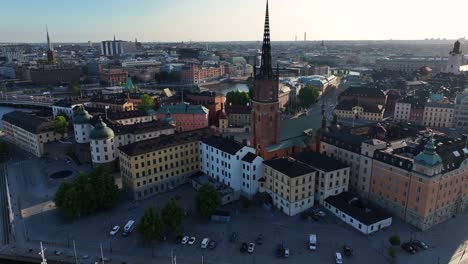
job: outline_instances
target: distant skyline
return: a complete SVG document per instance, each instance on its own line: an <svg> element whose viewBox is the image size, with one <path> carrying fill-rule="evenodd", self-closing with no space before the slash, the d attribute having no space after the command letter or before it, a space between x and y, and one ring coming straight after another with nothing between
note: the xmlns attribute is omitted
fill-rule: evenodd
<svg viewBox="0 0 468 264"><path fill-rule="evenodd" d="M115 33L117 39L133 41L136 37L141 42L218 41L261 41L266 0L238 0L234 1L218 0L88 0L73 1L53 0L16 0L1 2L2 12L0 19L0 42L46 42L46 26L47 24L52 42L95 42L112 39ZM307 32L307 40L385 40L392 39L407 40L431 38L458 39L468 35L468 30L463 12L468 10L468 0L455 0L435 3L425 0L394 0L390 1L362 0L349 1L345 0L330 1L324 0L270 0L270 15L272 41L293 41L297 35L298 40L303 40L303 33Z"/></svg>

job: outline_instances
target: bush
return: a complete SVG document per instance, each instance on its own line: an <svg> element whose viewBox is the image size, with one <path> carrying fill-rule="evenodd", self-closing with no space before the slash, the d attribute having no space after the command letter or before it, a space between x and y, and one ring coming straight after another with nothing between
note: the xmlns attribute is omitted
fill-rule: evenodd
<svg viewBox="0 0 468 264"><path fill-rule="evenodd" d="M246 209L250 207L251 206L251 202L248 198L244 196L240 196L240 201L242 208Z"/></svg>
<svg viewBox="0 0 468 264"><path fill-rule="evenodd" d="M390 237L389 240L390 244L394 246L399 246L401 242L400 237L396 235L394 235Z"/></svg>
<svg viewBox="0 0 468 264"><path fill-rule="evenodd" d="M388 253L391 258L395 258L396 256L396 249L392 247L391 246L388 250Z"/></svg>
<svg viewBox="0 0 468 264"><path fill-rule="evenodd" d="M307 220L308 218L309 217L307 212L304 211L300 213L300 218L303 220Z"/></svg>

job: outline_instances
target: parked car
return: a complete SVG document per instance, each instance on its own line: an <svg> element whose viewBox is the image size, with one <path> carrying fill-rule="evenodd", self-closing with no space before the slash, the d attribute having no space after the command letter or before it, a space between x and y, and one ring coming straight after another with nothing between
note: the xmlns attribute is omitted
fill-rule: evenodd
<svg viewBox="0 0 468 264"><path fill-rule="evenodd" d="M202 242L201 243L201 247L202 249L206 249L207 248L210 241L210 239L208 238L203 238Z"/></svg>
<svg viewBox="0 0 468 264"><path fill-rule="evenodd" d="M284 258L288 258L290 253L289 248L284 248L284 249L283 253L284 252L283 256Z"/></svg>
<svg viewBox="0 0 468 264"><path fill-rule="evenodd" d="M230 241L232 242L236 242L238 238L238 233L236 232L232 232L230 237Z"/></svg>
<svg viewBox="0 0 468 264"><path fill-rule="evenodd" d="M215 240L210 240L208 246L209 249L213 249L216 248L216 244L217 245Z"/></svg>
<svg viewBox="0 0 468 264"><path fill-rule="evenodd" d="M336 252L334 255L335 259L335 263L338 264L342 264L343 262L342 256L340 252Z"/></svg>
<svg viewBox="0 0 468 264"><path fill-rule="evenodd" d="M177 244L180 244L182 241L183 237L184 236L178 235L175 240L176 245Z"/></svg>
<svg viewBox="0 0 468 264"><path fill-rule="evenodd" d="M246 252L248 249L248 244L244 242L241 244L240 252Z"/></svg>
<svg viewBox="0 0 468 264"><path fill-rule="evenodd" d="M189 240L189 236L184 236L181 241L181 244L187 244Z"/></svg>
<svg viewBox="0 0 468 264"><path fill-rule="evenodd" d="M248 251L249 253L253 253L255 248L255 243L249 243L248 247Z"/></svg>
<svg viewBox="0 0 468 264"><path fill-rule="evenodd" d="M120 229L120 226L116 225L117 226L114 226L110 232L110 235L113 236L117 234Z"/></svg>
<svg viewBox="0 0 468 264"><path fill-rule="evenodd" d="M264 241L264 237L263 234L259 234L257 238L255 243L261 245L262 245Z"/></svg>
<svg viewBox="0 0 468 264"><path fill-rule="evenodd" d="M193 245L195 243L196 239L195 237L190 237L190 238L187 243L190 245Z"/></svg>
<svg viewBox="0 0 468 264"><path fill-rule="evenodd" d="M412 245L420 248L424 250L428 249L427 243L426 245L424 242L423 242L419 240L412 240L411 243L412 241Z"/></svg>
<svg viewBox="0 0 468 264"><path fill-rule="evenodd" d="M326 213L320 210L317 212L317 215L321 217L325 217L326 215Z"/></svg>
<svg viewBox="0 0 468 264"><path fill-rule="evenodd" d="M280 258L283 257L284 253L284 246L282 244L278 244L278 245L275 252L276 256Z"/></svg>
<svg viewBox="0 0 468 264"><path fill-rule="evenodd" d="M402 243L401 246L401 248L405 250L406 251L411 254L415 254L416 252L414 248L412 247L410 243Z"/></svg>
<svg viewBox="0 0 468 264"><path fill-rule="evenodd" d="M348 245L344 245L343 247L343 251L344 255L348 256L352 256L353 254L353 249L352 247Z"/></svg>
<svg viewBox="0 0 468 264"><path fill-rule="evenodd" d="M59 256L63 254L63 252L58 250L55 250L54 253L55 255Z"/></svg>

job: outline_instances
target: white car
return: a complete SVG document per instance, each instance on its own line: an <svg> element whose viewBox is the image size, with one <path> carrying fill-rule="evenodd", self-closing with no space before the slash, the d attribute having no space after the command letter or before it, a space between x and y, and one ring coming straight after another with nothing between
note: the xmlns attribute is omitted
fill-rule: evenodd
<svg viewBox="0 0 468 264"><path fill-rule="evenodd" d="M120 226L116 225L117 226L114 226L110 232L110 235L113 236L117 234L120 229Z"/></svg>
<svg viewBox="0 0 468 264"><path fill-rule="evenodd" d="M249 253L253 253L255 248L255 243L249 243L248 247L248 251Z"/></svg>
<svg viewBox="0 0 468 264"><path fill-rule="evenodd" d="M202 249L206 249L207 248L210 241L210 239L208 238L204 238L201 243L201 247Z"/></svg>
<svg viewBox="0 0 468 264"><path fill-rule="evenodd" d="M188 241L189 246L190 245L193 245L195 243L196 239L195 237L191 237Z"/></svg>
<svg viewBox="0 0 468 264"><path fill-rule="evenodd" d="M182 239L181 244L187 244L187 243L189 240L189 236L184 236Z"/></svg>

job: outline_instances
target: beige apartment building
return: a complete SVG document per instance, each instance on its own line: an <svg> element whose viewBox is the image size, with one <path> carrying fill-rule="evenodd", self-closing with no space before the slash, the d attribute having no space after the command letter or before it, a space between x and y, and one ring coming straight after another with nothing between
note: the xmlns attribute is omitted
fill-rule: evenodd
<svg viewBox="0 0 468 264"><path fill-rule="evenodd" d="M188 177L199 171L200 143L201 139L210 135L211 133L209 129L198 130L169 135L165 135L152 139L136 142L119 148L120 167L123 185L131 197L136 200L140 200L148 198L156 194L170 190L188 181Z"/></svg>
<svg viewBox="0 0 468 264"><path fill-rule="evenodd" d="M263 172L263 178L259 180L260 188L260 192L267 192L272 198L274 206L286 214L292 216L311 208L314 204L314 194L316 171L308 166L291 158L279 158L266 161L263 162L264 167Z"/></svg>
<svg viewBox="0 0 468 264"><path fill-rule="evenodd" d="M3 123L3 131L5 134L6 138L20 148L38 157L42 157L45 152L45 143L51 142L59 140L63 136L54 132L54 122L52 116L42 117L39 112L37 113L28 113L20 111L14 111L9 113L4 114L2 119Z"/></svg>
<svg viewBox="0 0 468 264"><path fill-rule="evenodd" d="M293 155L293 158L311 167L316 170L315 185L315 195L314 193L315 200L322 204L327 197L337 195L348 191L348 187L350 171L350 166L347 165L335 159L319 153L310 151L304 151Z"/></svg>
<svg viewBox="0 0 468 264"><path fill-rule="evenodd" d="M449 128L454 126L454 115L455 109L454 104L444 103L430 102L425 105L423 117L423 125L431 127L449 127Z"/></svg>

